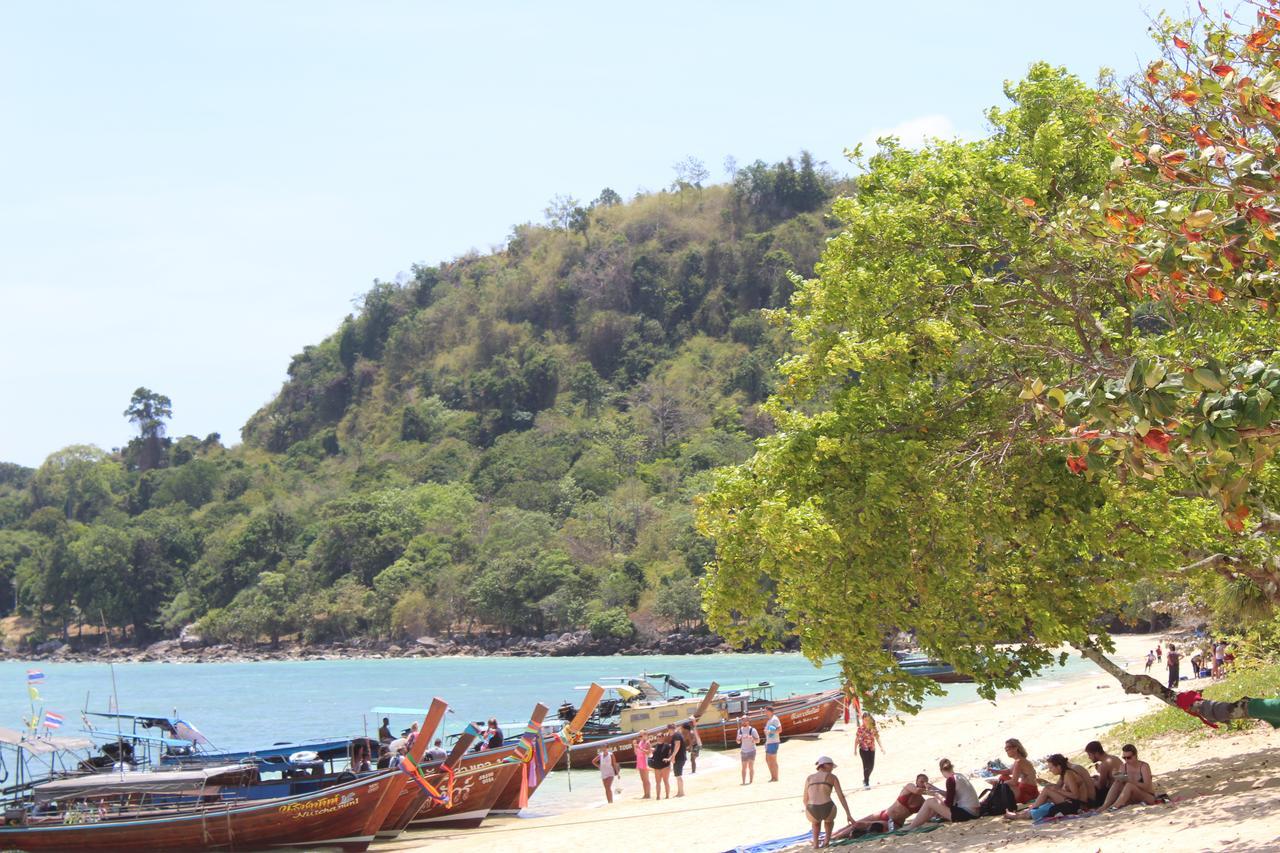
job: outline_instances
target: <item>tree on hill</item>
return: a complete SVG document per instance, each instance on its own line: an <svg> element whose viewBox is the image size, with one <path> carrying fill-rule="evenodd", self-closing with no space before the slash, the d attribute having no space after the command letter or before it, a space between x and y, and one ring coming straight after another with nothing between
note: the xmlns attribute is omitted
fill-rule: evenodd
<svg viewBox="0 0 1280 853"><path fill-rule="evenodd" d="M136 466L138 470L145 471L159 466L163 461L165 423L172 415L172 404L170 398L140 386L133 394L129 406L122 414L138 427L140 445L136 454Z"/></svg>

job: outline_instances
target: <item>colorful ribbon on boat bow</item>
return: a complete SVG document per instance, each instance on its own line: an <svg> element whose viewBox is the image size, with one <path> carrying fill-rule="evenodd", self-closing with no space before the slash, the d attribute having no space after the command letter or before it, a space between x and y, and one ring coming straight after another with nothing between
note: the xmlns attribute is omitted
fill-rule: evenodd
<svg viewBox="0 0 1280 853"><path fill-rule="evenodd" d="M453 806L453 799L455 776L453 768L447 764L442 766L447 778L444 794L439 791L423 774L420 768L408 756L400 756L398 766L400 771L408 776L428 796L431 801L444 806L445 810Z"/></svg>
<svg viewBox="0 0 1280 853"><path fill-rule="evenodd" d="M538 785L545 774L546 757L545 752L545 745L541 737L540 727L530 724L522 735L513 755L504 758L502 763L517 763L525 765L520 771L521 786L519 796L519 805L521 809L527 807L530 790Z"/></svg>

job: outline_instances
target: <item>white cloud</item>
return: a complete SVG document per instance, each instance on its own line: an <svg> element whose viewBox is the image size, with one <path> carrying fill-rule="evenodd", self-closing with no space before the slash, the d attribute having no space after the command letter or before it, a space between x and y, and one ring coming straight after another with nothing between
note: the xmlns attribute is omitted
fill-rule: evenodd
<svg viewBox="0 0 1280 853"><path fill-rule="evenodd" d="M891 127L874 129L861 139L864 155L870 155L876 152L876 139L889 136L897 137L901 145L908 148L919 148L927 141L936 138L947 140L965 137L955 127L949 117L941 114L931 114L908 119Z"/></svg>

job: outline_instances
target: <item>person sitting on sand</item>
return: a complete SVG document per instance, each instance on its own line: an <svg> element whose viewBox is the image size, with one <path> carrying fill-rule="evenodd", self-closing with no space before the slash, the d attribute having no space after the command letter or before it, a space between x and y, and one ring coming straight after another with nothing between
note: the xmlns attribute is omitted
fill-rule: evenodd
<svg viewBox="0 0 1280 853"><path fill-rule="evenodd" d="M830 757L822 756L816 760L816 771L806 778L803 796L803 802L807 816L811 824L812 846L816 848L830 846L836 813L836 805L832 798L833 793L838 798L848 820L851 825L853 820L839 780L832 772L836 765ZM825 825L825 837L820 834L821 828Z"/></svg>
<svg viewBox="0 0 1280 853"><path fill-rule="evenodd" d="M955 772L951 760L944 758L939 762L939 767L946 781L945 795L943 799L926 799L918 813L908 827L914 829L923 826L935 817L945 821L958 823L975 819L979 816L980 804L977 794L968 778Z"/></svg>
<svg viewBox="0 0 1280 853"><path fill-rule="evenodd" d="M1029 818L1038 821L1057 815L1073 815L1088 807L1094 796L1094 786L1092 778L1082 766L1070 763L1062 754L1053 754L1046 759L1050 769L1060 777L1057 783L1047 781L1031 808L1020 812L1006 811L1006 819L1020 819Z"/></svg>
<svg viewBox="0 0 1280 853"><path fill-rule="evenodd" d="M1088 743L1085 748L1085 752L1089 760L1098 771L1093 777L1095 792L1093 801L1089 804L1091 808L1101 808L1114 782L1114 774L1122 771L1123 763L1119 757L1106 753L1100 742L1095 740Z"/></svg>
<svg viewBox="0 0 1280 853"><path fill-rule="evenodd" d="M1035 768L1029 760L1027 751L1018 739L1010 738L1004 743L1007 756L1013 760L1013 765L996 776L987 780L988 784L995 785L1007 782L1013 793L1015 802L1019 804L1032 802L1039 794L1036 778Z"/></svg>
<svg viewBox="0 0 1280 853"><path fill-rule="evenodd" d="M836 834L836 839L847 836L852 837L868 833L889 831L890 827L900 827L923 807L925 800L924 794L936 790L930 785L927 774L919 774L913 783L905 785L893 803L887 809L852 822L851 827Z"/></svg>
<svg viewBox="0 0 1280 853"><path fill-rule="evenodd" d="M1123 767L1120 772L1112 774L1115 781L1104 802L1104 807L1114 810L1133 803L1152 805L1159 801L1155 791L1154 779L1149 763L1138 760L1137 748L1132 744L1125 744L1122 748Z"/></svg>

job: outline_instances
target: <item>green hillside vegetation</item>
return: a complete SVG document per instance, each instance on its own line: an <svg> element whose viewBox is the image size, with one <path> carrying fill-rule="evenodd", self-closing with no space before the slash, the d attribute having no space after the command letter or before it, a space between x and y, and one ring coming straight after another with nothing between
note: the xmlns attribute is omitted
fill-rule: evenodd
<svg viewBox="0 0 1280 853"><path fill-rule="evenodd" d="M0 608L14 589L19 610L38 626L33 639L73 635L87 625L145 643L195 623L206 639L247 643L299 634L307 641L481 629L532 635L587 627L600 636L629 639L638 623L663 629L701 626L697 578L711 551L692 528L691 497L707 487L710 469L743 461L772 424L757 407L771 392L782 336L761 310L784 305L795 273L809 276L834 226L824 215L841 186L807 155L770 166L759 162L738 172L731 185L702 187L696 170L669 190L625 202L610 189L588 206L560 197L548 211L548 225L518 225L502 251L415 269L404 283L376 282L332 336L294 356L279 396L247 420L241 445L228 450L218 437L165 437L171 402L141 387L126 413L139 435L117 452L76 445L54 453L37 469L0 466Z"/></svg>

